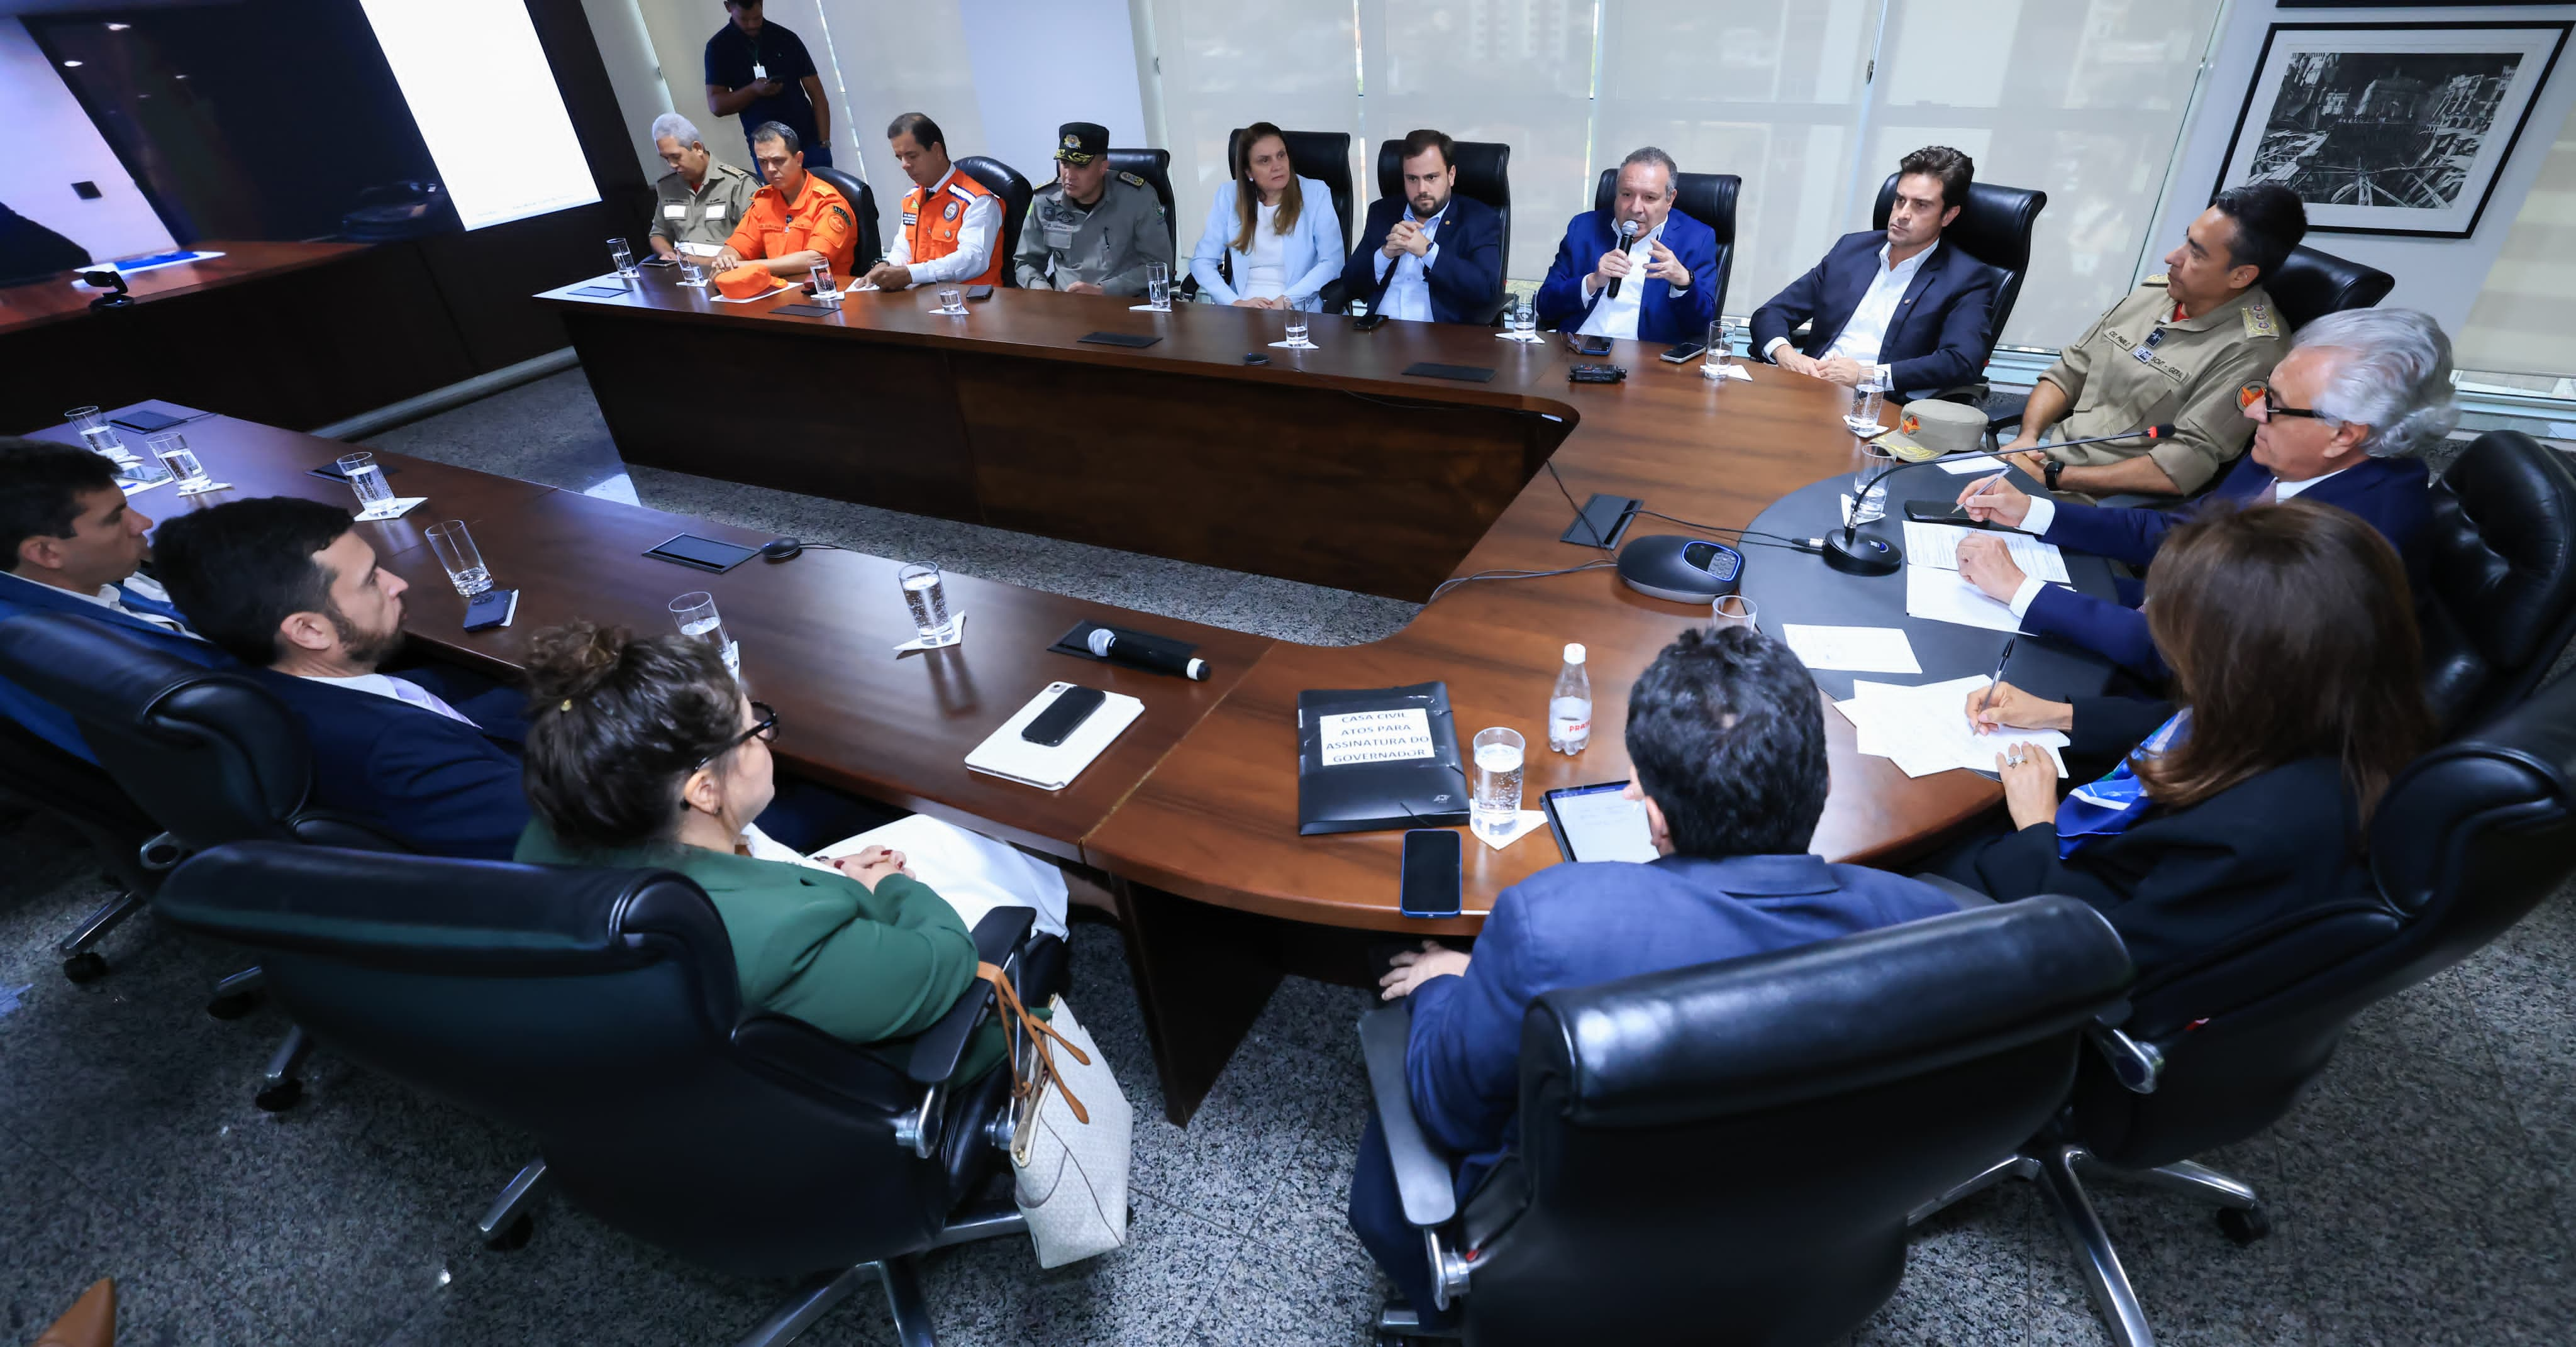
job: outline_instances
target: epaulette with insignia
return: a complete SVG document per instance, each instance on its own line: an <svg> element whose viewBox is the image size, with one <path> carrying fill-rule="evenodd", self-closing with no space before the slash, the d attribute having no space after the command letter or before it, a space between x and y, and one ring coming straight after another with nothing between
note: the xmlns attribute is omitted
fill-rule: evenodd
<svg viewBox="0 0 2576 1347"><path fill-rule="evenodd" d="M2250 338L2277 338L2280 334L2279 327L2269 304L2256 303L2246 306L2242 311L2243 324L2246 336Z"/></svg>
<svg viewBox="0 0 2576 1347"><path fill-rule="evenodd" d="M1132 172L1120 171L1117 176L1131 185L1138 187L1149 187L1148 183L1138 175Z"/></svg>
<svg viewBox="0 0 2576 1347"><path fill-rule="evenodd" d="M2168 285L2168 275L2164 273L2158 273L2145 277L2140 284L2161 287Z"/></svg>

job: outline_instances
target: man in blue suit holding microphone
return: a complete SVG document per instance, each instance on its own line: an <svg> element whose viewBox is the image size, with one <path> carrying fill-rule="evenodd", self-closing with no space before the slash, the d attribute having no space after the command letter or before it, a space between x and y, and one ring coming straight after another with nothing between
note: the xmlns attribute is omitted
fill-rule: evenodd
<svg viewBox="0 0 2576 1347"><path fill-rule="evenodd" d="M1612 206L1574 217L1535 302L1539 318L1564 330L1611 338L1670 343L1700 341L1715 318L1716 235L1708 225L1674 209L1679 171L1669 154L1647 146L1630 153L1619 168Z"/></svg>

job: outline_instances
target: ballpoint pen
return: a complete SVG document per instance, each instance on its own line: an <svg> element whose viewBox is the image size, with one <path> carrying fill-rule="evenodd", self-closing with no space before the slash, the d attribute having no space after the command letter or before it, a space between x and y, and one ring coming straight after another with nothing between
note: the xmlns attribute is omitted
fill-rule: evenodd
<svg viewBox="0 0 2576 1347"><path fill-rule="evenodd" d="M2000 680L2017 643L2017 636L2008 639L2002 650L1987 690L1985 700L1979 704L1978 711L1982 712L1990 705L1995 690L2000 684Z"/></svg>

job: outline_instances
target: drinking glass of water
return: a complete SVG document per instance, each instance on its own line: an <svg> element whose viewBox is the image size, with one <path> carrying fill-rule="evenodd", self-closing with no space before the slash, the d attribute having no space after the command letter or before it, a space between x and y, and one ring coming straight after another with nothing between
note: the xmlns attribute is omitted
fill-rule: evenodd
<svg viewBox="0 0 2576 1347"><path fill-rule="evenodd" d="M955 640L956 625L945 598L941 572L935 565L924 563L907 563L899 570L899 583L919 636L923 640L945 643Z"/></svg>
<svg viewBox="0 0 2576 1347"><path fill-rule="evenodd" d="M362 511L371 510L393 499L394 495L381 469L370 452L355 452L336 459L336 464L361 503Z"/></svg>
<svg viewBox="0 0 2576 1347"><path fill-rule="evenodd" d="M431 526L426 532L433 553L445 569L459 594L469 599L491 588L493 582L464 521L447 521Z"/></svg>
<svg viewBox="0 0 2576 1347"><path fill-rule="evenodd" d="M1153 310L1160 312L1170 312L1170 291L1171 281L1170 266L1159 262L1149 262L1147 266L1146 282L1148 303Z"/></svg>
<svg viewBox="0 0 2576 1347"><path fill-rule="evenodd" d="M135 458L123 445L116 431L96 405L70 409L64 414L66 421L74 427L86 446L94 452L123 463L132 462Z"/></svg>
<svg viewBox="0 0 2576 1347"><path fill-rule="evenodd" d="M840 303L840 293L836 287L833 273L829 262L819 260L811 264L809 271L813 298L818 305L825 307L838 307Z"/></svg>
<svg viewBox="0 0 2576 1347"><path fill-rule="evenodd" d="M1758 627L1758 609L1754 601L1739 592L1718 596L1712 604L1713 627L1722 629L1732 626Z"/></svg>
<svg viewBox="0 0 2576 1347"><path fill-rule="evenodd" d="M719 652L729 672L739 679L739 647L726 630L711 594L700 591L679 595L667 605L681 634L709 643Z"/></svg>
<svg viewBox="0 0 2576 1347"><path fill-rule="evenodd" d="M1886 474L1897 462L1891 450L1880 443L1865 441L1858 448L1853 476L1854 488L1851 522L1855 524L1874 522L1884 517L1888 492Z"/></svg>
<svg viewBox="0 0 2576 1347"><path fill-rule="evenodd" d="M1289 347L1303 349L1311 346L1307 339L1309 324L1305 310L1288 310L1286 321L1286 341Z"/></svg>
<svg viewBox="0 0 2576 1347"><path fill-rule="evenodd" d="M623 237L607 240L616 274L623 278L633 278L640 275L627 242Z"/></svg>
<svg viewBox="0 0 2576 1347"><path fill-rule="evenodd" d="M1471 817L1474 828L1491 837L1507 832L1521 806L1526 745L1520 732L1496 726L1478 732L1472 740Z"/></svg>
<svg viewBox="0 0 2576 1347"><path fill-rule="evenodd" d="M1847 426L1856 434L1864 436L1877 436L1886 428L1879 423L1886 389L1873 379L1862 383L1852 391L1850 412L1844 418Z"/></svg>
<svg viewBox="0 0 2576 1347"><path fill-rule="evenodd" d="M702 288L706 285L706 270L702 261L696 257L684 255L678 264L681 275L680 285L691 287Z"/></svg>
<svg viewBox="0 0 2576 1347"><path fill-rule="evenodd" d="M938 289L939 312L951 315L963 315L966 311L963 304L963 291L960 287L949 286Z"/></svg>
<svg viewBox="0 0 2576 1347"><path fill-rule="evenodd" d="M207 475L198 457L189 447L185 435L176 431L148 437L147 446L155 458L165 465L178 482L178 495L192 495L213 489L216 485Z"/></svg>

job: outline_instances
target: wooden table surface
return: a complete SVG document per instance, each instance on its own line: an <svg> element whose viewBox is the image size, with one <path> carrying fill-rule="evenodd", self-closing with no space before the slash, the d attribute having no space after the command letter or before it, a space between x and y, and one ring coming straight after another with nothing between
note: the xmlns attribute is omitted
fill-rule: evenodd
<svg viewBox="0 0 2576 1347"><path fill-rule="evenodd" d="M321 263L362 250L368 245L344 242L207 241L193 246L197 251L221 252L221 257L154 268L127 278L128 293L137 303L222 286ZM75 283L78 272L69 272L0 289L0 334L24 328L91 314L90 302L108 292ZM310 295L292 302L313 302Z"/></svg>

